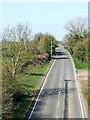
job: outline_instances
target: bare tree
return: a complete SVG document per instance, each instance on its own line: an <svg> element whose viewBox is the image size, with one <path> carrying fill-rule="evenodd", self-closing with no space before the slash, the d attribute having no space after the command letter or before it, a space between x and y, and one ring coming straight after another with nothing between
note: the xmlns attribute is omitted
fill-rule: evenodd
<svg viewBox="0 0 90 120"><path fill-rule="evenodd" d="M64 27L69 33L74 34L78 34L79 36L82 35L83 37L83 32L86 31L87 31L87 18L86 17L82 18L83 17L78 17L78 18L70 20L68 23L66 23Z"/></svg>
<svg viewBox="0 0 90 120"><path fill-rule="evenodd" d="M65 24L65 29L69 32L65 35L64 40L64 44L68 46L68 47L71 51L79 60L84 61L86 62L87 60L87 43L88 45L87 41L88 43L87 39L88 35L87 28L87 19L86 17L82 18L83 17L78 17L78 18L70 20L69 22ZM82 43L82 42L85 43L85 47Z"/></svg>
<svg viewBox="0 0 90 120"><path fill-rule="evenodd" d="M22 58L22 61L21 61L20 57L22 57L22 52L24 56L23 56L24 58L27 54L28 50L29 46L28 48L29 42L30 42L32 37L31 32L31 28L30 30L27 23L25 26L21 24L20 24L15 28L10 29L9 27L5 30L3 35L2 37L3 45L5 45L5 41L9 42L7 45L8 49L8 53L5 54L12 59L12 67L13 65L12 70L13 68L12 73L14 77L16 70L17 72L18 63L20 66L20 61L21 63L23 60Z"/></svg>

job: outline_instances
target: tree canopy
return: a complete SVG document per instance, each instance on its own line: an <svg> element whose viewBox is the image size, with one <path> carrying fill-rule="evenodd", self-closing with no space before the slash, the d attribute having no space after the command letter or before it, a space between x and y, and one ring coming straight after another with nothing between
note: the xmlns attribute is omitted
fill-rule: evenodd
<svg viewBox="0 0 90 120"><path fill-rule="evenodd" d="M67 23L66 22L65 28L68 32L69 33L65 35L64 40L65 45L66 45L77 58L79 60L83 62L87 62L88 60L88 41L87 37L88 38L87 23L87 18L83 17L85 18L78 17L78 18L71 20Z"/></svg>
<svg viewBox="0 0 90 120"><path fill-rule="evenodd" d="M14 105L14 102L18 100L22 95L25 90L25 86L21 85L22 81L19 80L20 72L21 74L25 66L29 65L36 66L37 64L41 64L46 61L48 60L46 59L50 60L51 56L51 51L50 53L51 47L51 39L52 41L53 46L52 47L53 51L52 51L54 54L55 50L55 49L58 45L58 43L54 36L53 36L49 34L37 33L33 38L32 35L32 29L27 25L29 24L20 24L15 27L11 28L9 28L9 27L5 29L2 35L2 110L3 116L5 119L9 117L10 117L10 112ZM32 94L32 92L29 93Z"/></svg>

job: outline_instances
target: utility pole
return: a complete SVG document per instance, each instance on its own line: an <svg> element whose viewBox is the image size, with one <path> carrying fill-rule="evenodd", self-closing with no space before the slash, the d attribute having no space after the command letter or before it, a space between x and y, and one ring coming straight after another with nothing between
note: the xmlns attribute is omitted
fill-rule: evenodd
<svg viewBox="0 0 90 120"><path fill-rule="evenodd" d="M51 60L52 58L52 38L51 40Z"/></svg>

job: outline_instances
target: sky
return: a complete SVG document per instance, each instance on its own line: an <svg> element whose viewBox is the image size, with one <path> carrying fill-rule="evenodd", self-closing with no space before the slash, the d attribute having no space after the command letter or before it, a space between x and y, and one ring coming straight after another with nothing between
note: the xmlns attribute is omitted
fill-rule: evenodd
<svg viewBox="0 0 90 120"><path fill-rule="evenodd" d="M1 15L0 13L2 29L6 28L9 25L11 27L18 25L20 23L28 23L32 30L33 35L40 32L44 33L48 33L47 32L53 35L58 41L62 41L64 36L67 32L64 28L65 24L70 20L72 19L76 19L78 17L88 17L88 2L2 2L0 5Z"/></svg>

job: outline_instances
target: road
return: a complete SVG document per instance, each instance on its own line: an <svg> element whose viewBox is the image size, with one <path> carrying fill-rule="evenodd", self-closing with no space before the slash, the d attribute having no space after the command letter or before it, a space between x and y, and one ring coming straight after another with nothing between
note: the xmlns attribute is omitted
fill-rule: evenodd
<svg viewBox="0 0 90 120"><path fill-rule="evenodd" d="M54 62L44 82L41 90L35 104L33 109L29 117L29 119L34 118L82 118L84 117L83 112L82 105L80 97L79 92L76 81L75 70L73 63L69 54L63 47L62 45L61 47L57 48L57 53L55 57L54 58Z"/></svg>

